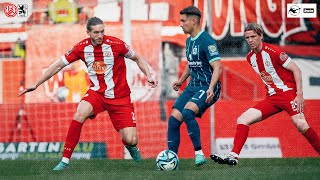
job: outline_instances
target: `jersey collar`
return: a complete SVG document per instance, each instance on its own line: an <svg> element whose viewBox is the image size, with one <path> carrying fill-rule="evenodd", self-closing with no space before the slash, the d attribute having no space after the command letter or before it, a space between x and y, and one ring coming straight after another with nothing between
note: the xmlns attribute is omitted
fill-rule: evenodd
<svg viewBox="0 0 320 180"><path fill-rule="evenodd" d="M201 30L193 39L191 36L191 41L193 41L197 39L204 31L205 30Z"/></svg>

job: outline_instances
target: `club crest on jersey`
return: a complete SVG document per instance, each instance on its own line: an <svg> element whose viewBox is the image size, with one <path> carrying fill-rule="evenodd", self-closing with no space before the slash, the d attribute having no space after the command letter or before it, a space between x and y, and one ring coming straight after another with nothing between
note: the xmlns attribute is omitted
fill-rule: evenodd
<svg viewBox="0 0 320 180"><path fill-rule="evenodd" d="M105 57L109 57L113 55L112 54L110 51L107 51L103 53Z"/></svg>
<svg viewBox="0 0 320 180"><path fill-rule="evenodd" d="M199 48L195 47L192 49L192 53L193 55L197 55L198 49Z"/></svg>
<svg viewBox="0 0 320 180"><path fill-rule="evenodd" d="M285 61L288 59L288 55L284 52L281 52L280 55L280 60Z"/></svg>
<svg viewBox="0 0 320 180"><path fill-rule="evenodd" d="M270 65L271 67L271 62L269 61L265 61L265 66L269 67Z"/></svg>

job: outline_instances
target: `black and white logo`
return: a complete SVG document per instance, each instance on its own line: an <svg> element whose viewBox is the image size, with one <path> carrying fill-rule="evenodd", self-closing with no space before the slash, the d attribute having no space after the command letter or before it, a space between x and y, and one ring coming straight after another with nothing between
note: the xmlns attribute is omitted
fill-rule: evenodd
<svg viewBox="0 0 320 180"><path fill-rule="evenodd" d="M28 5L26 4L18 4L17 6L18 12L17 13L17 17L28 17Z"/></svg>
<svg viewBox="0 0 320 180"><path fill-rule="evenodd" d="M314 13L315 12L313 8L303 8L303 13Z"/></svg>
<svg viewBox="0 0 320 180"><path fill-rule="evenodd" d="M299 4L287 4L287 17L290 18L316 18L317 16L317 4L313 3L303 3Z"/></svg>
<svg viewBox="0 0 320 180"><path fill-rule="evenodd" d="M294 5L290 7L288 11L288 15L289 14L293 16L298 16L300 13L301 8L299 6L295 5Z"/></svg>

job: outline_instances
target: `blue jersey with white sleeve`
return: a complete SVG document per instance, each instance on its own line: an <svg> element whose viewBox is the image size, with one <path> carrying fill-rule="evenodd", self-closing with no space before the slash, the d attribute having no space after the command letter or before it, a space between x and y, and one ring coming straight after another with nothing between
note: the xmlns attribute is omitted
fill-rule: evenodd
<svg viewBox="0 0 320 180"><path fill-rule="evenodd" d="M211 77L212 77L213 69L210 64L212 62L218 60L220 60L220 54L219 54L216 42L212 37L210 34L203 30L195 37L193 39L191 36L187 38L186 45L186 54L188 62L188 67L189 65L191 79L188 85L189 86L199 86L201 87L210 85ZM221 83L219 82L218 81L217 85Z"/></svg>

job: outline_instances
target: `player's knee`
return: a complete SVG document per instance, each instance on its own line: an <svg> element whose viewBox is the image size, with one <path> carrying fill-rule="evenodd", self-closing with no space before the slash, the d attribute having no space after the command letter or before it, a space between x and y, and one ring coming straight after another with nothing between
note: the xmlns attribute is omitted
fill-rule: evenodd
<svg viewBox="0 0 320 180"><path fill-rule="evenodd" d="M136 146L138 144L138 140L136 136L129 136L131 137L127 137L125 140L127 145L130 146Z"/></svg>
<svg viewBox="0 0 320 180"><path fill-rule="evenodd" d="M195 112L189 109L183 109L182 114L182 116L185 122L187 122L191 120L194 120L195 118Z"/></svg>
<svg viewBox="0 0 320 180"><path fill-rule="evenodd" d="M246 122L246 118L242 117L244 116L239 116L237 119L237 124L243 124L247 125Z"/></svg>
<svg viewBox="0 0 320 180"><path fill-rule="evenodd" d="M183 122L181 122L174 117L172 116L170 116L168 123L168 127L171 128L179 128L182 123Z"/></svg>
<svg viewBox="0 0 320 180"><path fill-rule="evenodd" d="M78 111L74 114L74 118L73 116L74 120L76 120L83 123L87 118L88 118L85 114Z"/></svg>
<svg viewBox="0 0 320 180"><path fill-rule="evenodd" d="M243 114L237 118L237 124L243 124L247 126L251 126L250 125L260 121L261 118L253 116L251 116L246 113Z"/></svg>
<svg viewBox="0 0 320 180"><path fill-rule="evenodd" d="M298 130L301 134L303 134L310 128L308 124L309 123L307 123L304 121L299 121L295 123L295 125Z"/></svg>

